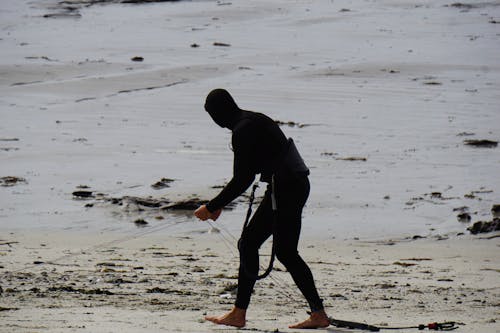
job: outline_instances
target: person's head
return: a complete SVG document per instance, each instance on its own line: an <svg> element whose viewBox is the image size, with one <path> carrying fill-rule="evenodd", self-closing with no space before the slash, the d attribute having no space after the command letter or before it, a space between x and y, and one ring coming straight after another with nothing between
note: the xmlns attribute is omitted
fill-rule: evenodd
<svg viewBox="0 0 500 333"><path fill-rule="evenodd" d="M241 110L237 105L232 97L229 92L224 89L213 89L207 96L206 101L204 106L206 111L207 111L215 123L222 127L231 129L241 112Z"/></svg>

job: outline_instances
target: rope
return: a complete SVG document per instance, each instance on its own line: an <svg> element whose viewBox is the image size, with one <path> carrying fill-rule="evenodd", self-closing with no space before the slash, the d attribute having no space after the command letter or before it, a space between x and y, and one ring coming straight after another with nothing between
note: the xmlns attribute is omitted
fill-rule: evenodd
<svg viewBox="0 0 500 333"><path fill-rule="evenodd" d="M272 250L270 262L264 273L256 278L256 280L262 279L268 277L278 286L283 289L278 289L278 292L287 299L291 299L298 302L297 291L291 288L287 282L277 276L269 275L272 270L275 256L275 252L274 243L273 244L273 250ZM218 225L219 229L223 231L228 236L224 236L222 232L218 234L221 240L230 251L233 257L236 258L237 256L234 251L234 248L231 242L228 238L232 239L232 241L238 244L238 250L240 247L241 238L237 239L231 232L222 225ZM249 204L243 228L243 232L249 223L252 212L252 207L255 196L255 192L258 187L258 183L254 183L249 200ZM274 187L272 187L272 198L273 209L276 215L276 202L274 196ZM216 228L213 223L208 220L205 221L213 228ZM263 265L259 265L260 269L264 269ZM251 276L251 278L255 278L255 276ZM274 185L274 178L272 183ZM245 270L244 265L243 268Z"/></svg>
<svg viewBox="0 0 500 333"><path fill-rule="evenodd" d="M174 223L154 226L146 230L134 233L121 238L106 242L102 243L96 245L83 250L81 250L77 253L69 253L47 262L45 263L54 264L63 260L75 257L80 255L84 252L96 251L101 249L115 245L144 236L151 233L155 232L172 227L178 224L182 223L182 221ZM17 273L34 267L39 266L39 264L29 264L21 268L10 272Z"/></svg>
<svg viewBox="0 0 500 333"><path fill-rule="evenodd" d="M239 254L235 253L235 248L232 242L237 243L238 239L226 228L222 225L218 225L219 229L227 235L225 237L222 232L218 234L221 240L224 244L229 250L234 259L238 258ZM287 299L291 299L297 302L298 298L290 292L296 290L291 288L287 282L282 279L278 277L273 275L269 275L269 279L273 281L277 285L283 289L276 289L281 295ZM214 224L208 220L206 222L213 228L215 228ZM260 265L260 268L263 269L263 265ZM230 238L231 240L227 239ZM297 292L294 293L297 294Z"/></svg>

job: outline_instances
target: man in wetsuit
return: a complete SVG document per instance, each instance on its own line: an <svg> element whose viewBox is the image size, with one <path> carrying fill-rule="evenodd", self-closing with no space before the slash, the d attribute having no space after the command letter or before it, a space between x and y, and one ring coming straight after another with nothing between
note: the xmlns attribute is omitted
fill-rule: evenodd
<svg viewBox="0 0 500 333"><path fill-rule="evenodd" d="M261 180L269 184L263 200L243 233L239 244L240 262L237 297L234 308L222 316L207 316L206 319L217 324L239 327L246 326L246 311L249 304L252 291L258 275L259 263L258 249L272 234L277 259L281 261L308 302L311 310L311 316L304 321L289 327L292 328L319 328L329 326L329 321L316 288L310 269L300 256L297 249L301 226L301 213L309 194L310 187L308 177L309 171L298 153L292 140L288 140L279 127L273 120L263 114L240 109L227 91L223 89L217 89L210 92L206 99L205 109L217 125L232 130L232 145L234 154L233 177L221 192L207 204L200 206L195 212L195 216L204 221L208 219L217 220L223 207L243 193L253 182L257 174L261 174ZM277 210L273 211L272 195L273 189Z"/></svg>

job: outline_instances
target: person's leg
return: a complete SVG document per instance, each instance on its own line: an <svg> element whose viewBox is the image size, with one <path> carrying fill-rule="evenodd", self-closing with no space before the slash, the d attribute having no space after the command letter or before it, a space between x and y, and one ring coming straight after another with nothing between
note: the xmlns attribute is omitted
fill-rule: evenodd
<svg viewBox="0 0 500 333"><path fill-rule="evenodd" d="M242 235L239 245L240 257L240 262L238 280L238 290L235 305L239 308L246 309L250 303L250 299L259 271L259 249L264 242L272 235L273 214L271 204L270 192L267 191L262 201Z"/></svg>
<svg viewBox="0 0 500 333"><path fill-rule="evenodd" d="M255 213L243 234L239 244L240 256L240 261L237 296L234 309L221 316L207 316L205 319L217 324L238 327L244 327L246 323L246 310L250 302L251 294L256 281L259 267L259 258L258 251L260 247L264 242L272 234L272 214L270 196L270 192L268 191Z"/></svg>
<svg viewBox="0 0 500 333"><path fill-rule="evenodd" d="M295 283L306 299L311 309L312 316L303 322L289 327L293 328L314 328L325 327L329 325L328 317L324 311L322 301L317 291L311 270L301 257L297 250L301 228L301 221L302 209L307 199L309 192L309 180L305 177L290 183L285 183L277 188L278 218L274 234L276 245L276 253L278 260L280 260L290 273Z"/></svg>

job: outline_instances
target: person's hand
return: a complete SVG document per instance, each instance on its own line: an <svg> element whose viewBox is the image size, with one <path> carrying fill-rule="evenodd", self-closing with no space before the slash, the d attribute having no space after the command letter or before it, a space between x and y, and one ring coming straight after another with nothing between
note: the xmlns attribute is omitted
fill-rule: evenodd
<svg viewBox="0 0 500 333"><path fill-rule="evenodd" d="M220 209L212 213L207 209L206 205L202 205L197 209L195 210L194 215L200 219L200 220L205 221L209 219L216 220L217 220L220 215L222 211L222 209Z"/></svg>
<svg viewBox="0 0 500 333"><path fill-rule="evenodd" d="M222 209L219 209L217 210L212 213L210 218L214 221L216 221L221 214L222 213Z"/></svg>

